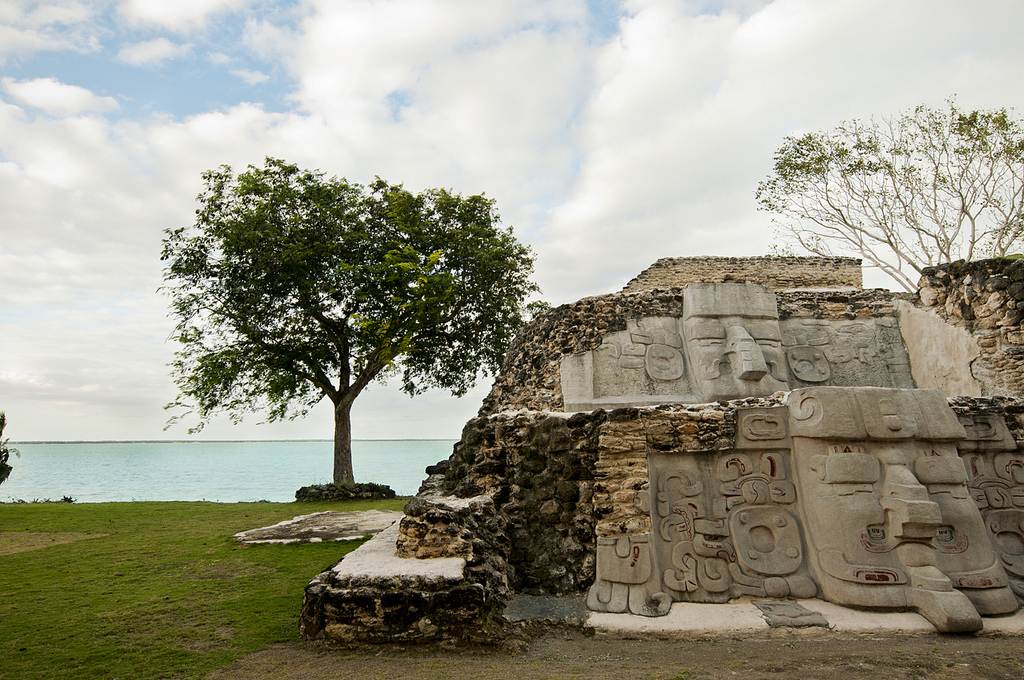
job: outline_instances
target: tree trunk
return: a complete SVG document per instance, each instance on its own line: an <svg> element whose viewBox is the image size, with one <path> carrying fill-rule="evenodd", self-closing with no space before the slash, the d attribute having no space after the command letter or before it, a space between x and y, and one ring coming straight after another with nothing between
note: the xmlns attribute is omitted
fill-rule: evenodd
<svg viewBox="0 0 1024 680"><path fill-rule="evenodd" d="M348 483L354 482L351 449L351 403L343 402L335 405L334 462L333 480L335 484Z"/></svg>

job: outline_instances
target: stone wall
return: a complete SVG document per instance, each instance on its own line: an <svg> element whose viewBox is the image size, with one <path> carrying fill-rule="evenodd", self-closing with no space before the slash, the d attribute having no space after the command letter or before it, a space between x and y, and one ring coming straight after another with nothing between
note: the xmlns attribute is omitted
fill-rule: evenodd
<svg viewBox="0 0 1024 680"><path fill-rule="evenodd" d="M458 497L491 496L498 516L504 524L501 536L494 542L507 566L506 578L512 591L536 594L577 592L591 582L594 575L594 490L600 431L607 417L603 411L570 416L533 412L506 413L470 420L451 458L442 465L444 478L443 491ZM400 547L404 554L421 554L422 536L430 537L429 529L412 531L403 523ZM465 522L457 531L446 529L453 537L466 526Z"/></svg>
<svg viewBox="0 0 1024 680"><path fill-rule="evenodd" d="M981 395L1024 395L1024 330L1021 323L1024 316L1024 260L998 258L973 262L958 262L925 269L919 284L920 307L953 327L951 334L957 329L967 332L976 346L976 357L964 356L958 360L969 362L971 376L976 379Z"/></svg>
<svg viewBox="0 0 1024 680"><path fill-rule="evenodd" d="M735 403L775 403L771 398L723 404L719 403L696 405L669 405L653 408L625 408L612 411L599 432L599 455L596 465L594 491L594 510L596 517L596 536L606 538L651 532L648 456L653 452L683 451L695 453L729 449L735 440Z"/></svg>
<svg viewBox="0 0 1024 680"><path fill-rule="evenodd" d="M561 411L563 407L560 379L560 361L563 356L598 348L606 334L627 329L626 320L644 317L682 316L683 288L671 288L666 290L650 290L633 293L617 293L587 298L555 308L526 325L515 339L507 354L503 368L479 411L482 416L509 410ZM895 305L900 296L884 290L791 291L776 294L780 319L821 319L848 320L892 317L896 314Z"/></svg>
<svg viewBox="0 0 1024 680"><path fill-rule="evenodd" d="M621 292L630 293L645 290L680 287L693 282L719 283L726 282L745 282L765 285L777 291L796 288L862 288L861 259L840 257L710 257L662 258L627 284Z"/></svg>
<svg viewBox="0 0 1024 680"><path fill-rule="evenodd" d="M617 542L659 532L652 524L652 502L662 502L650 481L652 461L688 461L710 495L727 494L725 509L742 497L756 509L784 502L775 513L788 519L795 515L788 437L759 429L753 439L749 419L739 426L740 413L769 424L787 397L782 395L700 405L669 405L567 414L519 411L470 420L451 458L428 469L432 473L416 498L409 503L396 537L390 540L402 562L465 559L464 575L457 579L425 581L422 577L345 578L336 567L315 578L307 589L302 616L303 637L348 642L468 640L485 641L501 638L501 609L511 594L572 594L586 592L596 582L601 541L611 551ZM1024 463L1016 452L1024 437L1024 400L1002 397L956 398L949 403L969 434L959 448L968 461L969 489L984 514L998 518L1024 505L1022 474ZM762 597L813 596L813 585L803 572L782 581L747 579L728 562L734 587L715 596L721 601L744 594ZM750 485L728 491L729 461L720 458L724 454L755 464ZM770 457L772 469L769 495L759 499L756 476ZM1014 588L1024 586L1024 572L1012 572ZM702 520L703 531L714 531L714 521ZM993 496L993 483L1007 489ZM714 504L704 501L705 513Z"/></svg>

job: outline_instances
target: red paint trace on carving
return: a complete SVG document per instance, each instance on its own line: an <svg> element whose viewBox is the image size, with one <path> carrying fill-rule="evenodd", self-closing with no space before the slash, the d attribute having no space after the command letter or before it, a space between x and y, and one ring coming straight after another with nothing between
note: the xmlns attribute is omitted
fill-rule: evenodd
<svg viewBox="0 0 1024 680"><path fill-rule="evenodd" d="M956 541L952 543L936 540L937 548L941 553L948 554L957 554L965 552L969 546L969 538L967 534L962 532L956 532L955 530Z"/></svg>
<svg viewBox="0 0 1024 680"><path fill-rule="evenodd" d="M637 563L640 557L640 547L641 546L637 545L632 547L632 560L629 565L629 567L634 567Z"/></svg>
<svg viewBox="0 0 1024 680"><path fill-rule="evenodd" d="M896 583L898 580L898 576L895 571L881 569L877 570L856 569L854 573L854 578L862 579L866 582L877 583Z"/></svg>
<svg viewBox="0 0 1024 680"><path fill-rule="evenodd" d="M734 465L742 476L746 471L743 462L738 458L731 458L726 461L725 466L726 469Z"/></svg>
<svg viewBox="0 0 1024 680"><path fill-rule="evenodd" d="M872 542L868 535L866 533L862 532L860 539L862 545L868 552L877 554L890 552L894 546L888 546Z"/></svg>

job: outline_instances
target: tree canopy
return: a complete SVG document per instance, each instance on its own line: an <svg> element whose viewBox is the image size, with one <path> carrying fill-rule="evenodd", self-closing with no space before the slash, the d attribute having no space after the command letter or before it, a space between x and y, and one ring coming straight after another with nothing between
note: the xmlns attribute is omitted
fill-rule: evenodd
<svg viewBox="0 0 1024 680"><path fill-rule="evenodd" d="M777 223L785 240L817 255L856 255L883 270L908 291L915 291L922 268L938 263L1008 255L1018 244L1024 229L1024 126L1005 109L963 112L950 99L945 110L919 106L911 113L866 122L855 120L841 123L832 130L787 137L774 156L774 174L759 184L756 197L761 207L786 219Z"/></svg>
<svg viewBox="0 0 1024 680"><path fill-rule="evenodd" d="M350 409L355 398L370 382L395 375L410 396L434 386L461 396L474 384L480 372L495 374L522 316L526 297L538 289L530 280L534 256L500 225L493 200L480 195L464 197L439 188L415 194L379 178L365 187L268 157L263 168L250 166L236 177L227 165L205 173L194 225L165 232L162 257L165 262L165 287L178 323L173 337L181 344L171 368L181 395L172 405L198 416L200 429L216 412L227 412L237 422L245 411L265 411L269 421L300 416L326 396L335 410L335 482L352 482Z"/></svg>

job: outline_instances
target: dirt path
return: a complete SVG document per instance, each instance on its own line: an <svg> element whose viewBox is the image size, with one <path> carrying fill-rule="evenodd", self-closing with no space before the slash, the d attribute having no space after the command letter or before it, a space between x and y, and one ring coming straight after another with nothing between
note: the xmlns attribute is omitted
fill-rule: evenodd
<svg viewBox="0 0 1024 680"><path fill-rule="evenodd" d="M883 678L887 680L920 680L1024 678L1024 641L1020 638L931 636L885 638L842 636L827 633L801 634L755 639L679 640L627 640L590 637L577 630L551 629L540 633L521 651L453 650L389 647L366 650L325 650L298 644L281 645L253 654L210 676L210 680L366 680L386 677L405 680L463 678L478 680L588 678L626 680L779 679L849 680L855 678Z"/></svg>

